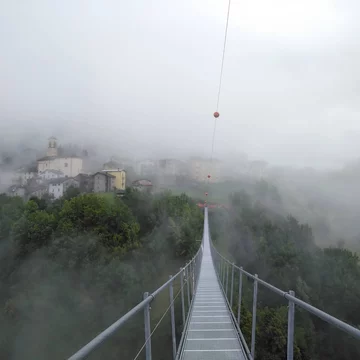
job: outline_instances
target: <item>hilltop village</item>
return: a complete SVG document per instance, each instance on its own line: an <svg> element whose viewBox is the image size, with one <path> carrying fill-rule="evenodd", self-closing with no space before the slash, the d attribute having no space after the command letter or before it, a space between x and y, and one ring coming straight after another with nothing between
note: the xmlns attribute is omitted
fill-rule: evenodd
<svg viewBox="0 0 360 360"><path fill-rule="evenodd" d="M80 192L89 193L99 193L114 192L120 196L125 192L126 187L132 187L141 191L156 192L174 187L193 186L208 180L214 183L228 180L236 175L231 173L224 163L217 160L211 160L198 157L192 157L186 160L170 159L147 159L135 160L113 156L106 162L101 165L96 165L96 170L88 171L94 167L94 163L86 150L66 149L60 145L55 137L50 137L48 140L46 153L34 159L34 155L23 165L11 171L11 178L7 180L7 188L6 193L11 196L18 196L25 199L35 196L40 198L46 196L56 199L61 198L69 188L77 188ZM248 172L262 176L264 167L263 162L250 162L247 167L243 166ZM3 158L2 173L6 167L6 159ZM210 168L212 173L209 179L208 174ZM32 151L28 150L27 155Z"/></svg>

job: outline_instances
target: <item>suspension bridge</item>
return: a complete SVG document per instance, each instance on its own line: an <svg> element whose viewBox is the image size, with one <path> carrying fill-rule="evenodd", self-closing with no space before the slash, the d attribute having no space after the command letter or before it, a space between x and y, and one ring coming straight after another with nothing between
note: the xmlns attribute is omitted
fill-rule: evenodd
<svg viewBox="0 0 360 360"><path fill-rule="evenodd" d="M119 332L126 323L133 321L136 315L143 312L144 322L144 341L133 360L141 359L152 360L152 339L158 327L165 318L165 315L170 314L172 353L166 358L174 360L218 360L222 359L231 360L256 360L257 301L259 285L282 297L288 304L287 339L287 360L294 360L294 331L295 309L299 308L310 313L340 329L355 338L360 339L360 330L346 323L297 298L293 290L285 291L281 290L259 278L257 274L252 274L234 264L219 253L212 242L209 229L208 209L211 205L204 201L204 206L197 204L204 210L204 222L203 237L197 254L179 272L151 294L145 292L143 301L102 332L67 360L74 360L85 359L115 334ZM205 196L208 196L213 160L216 130L216 121L219 117L219 107L222 83L231 0L228 0L227 13L216 107L211 145L209 173L207 179ZM243 285L245 279L253 283L251 333L250 344L247 343L242 332L241 310L243 297ZM155 326L151 327L151 305L163 292L168 292L169 302ZM180 298L181 304L181 332L179 335L179 324L175 323L175 301Z"/></svg>
<svg viewBox="0 0 360 360"><path fill-rule="evenodd" d="M157 328L167 313L170 313L172 344L172 354L168 355L168 360L218 360L222 359L231 360L254 360L256 356L256 318L258 287L262 286L288 301L287 344L287 360L293 360L295 307L305 310L348 334L360 340L360 330L297 298L293 291L283 291L266 282L232 263L218 252L211 240L208 216L208 208L205 206L203 237L197 254L179 272L151 294L144 292L144 300L74 354L68 360L86 359L93 351L104 344L108 338L120 331L126 323L132 321L138 313L143 312L144 322L144 342L134 359L138 359L141 354L141 359L152 360L152 354L151 340ZM253 281L251 343L247 345L241 330L241 309L243 289L243 281L245 277ZM169 295L169 303L158 323L151 329L151 316L150 305L161 293L166 291ZM177 337L175 318L175 307L174 302L178 296L181 300L181 335ZM174 295L175 283L181 289Z"/></svg>

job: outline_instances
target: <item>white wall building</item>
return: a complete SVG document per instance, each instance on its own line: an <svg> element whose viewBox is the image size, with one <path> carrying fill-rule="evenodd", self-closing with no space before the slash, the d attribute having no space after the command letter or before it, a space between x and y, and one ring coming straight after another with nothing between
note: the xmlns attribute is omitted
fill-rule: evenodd
<svg viewBox="0 0 360 360"><path fill-rule="evenodd" d="M27 171L23 168L20 168L13 173L11 181L14 184L21 185L23 186L27 184L29 180L30 180L37 177L37 172L31 171Z"/></svg>
<svg viewBox="0 0 360 360"><path fill-rule="evenodd" d="M60 179L56 179L50 180L48 189L49 195L51 195L56 199L57 199L61 198L69 187L74 187L78 188L80 183L76 180L72 178L62 178Z"/></svg>
<svg viewBox="0 0 360 360"><path fill-rule="evenodd" d="M46 185L36 185L38 186L31 187L28 191L28 198L32 197L33 196L40 198L41 198L46 194L48 189Z"/></svg>
<svg viewBox="0 0 360 360"><path fill-rule="evenodd" d="M20 176L21 185L26 185L28 181L37 177L37 173L35 172L24 172L26 173L22 173Z"/></svg>
<svg viewBox="0 0 360 360"><path fill-rule="evenodd" d="M178 175L184 175L186 172L186 166L184 162L176 159L162 159L158 161L158 174L175 176Z"/></svg>
<svg viewBox="0 0 360 360"><path fill-rule="evenodd" d="M17 196L23 198L24 198L26 193L26 189L22 186L21 186L14 185L9 188L7 193L9 197L10 196L14 196L13 197Z"/></svg>
<svg viewBox="0 0 360 360"><path fill-rule="evenodd" d="M46 170L38 173L39 178L40 178L43 180L49 180L54 179L61 178L65 177L65 174L58 170L48 169Z"/></svg>
<svg viewBox="0 0 360 360"><path fill-rule="evenodd" d="M49 143L47 152L46 156L37 160L38 173L41 173L47 170L57 170L62 172L65 176L70 177L74 177L81 173L83 168L83 162L82 158L78 157L57 157L57 148L56 139L52 137L49 139Z"/></svg>
<svg viewBox="0 0 360 360"><path fill-rule="evenodd" d="M137 161L135 168L136 173L141 176L149 176L156 174L157 169L157 165L155 161L151 160L140 160L142 161Z"/></svg>
<svg viewBox="0 0 360 360"><path fill-rule="evenodd" d="M64 158L60 157L45 157L38 160L38 173L43 172L50 169L55 170L61 171L64 175L70 177L74 177L81 173L82 173L83 161L81 158L77 157Z"/></svg>
<svg viewBox="0 0 360 360"><path fill-rule="evenodd" d="M150 181L146 179L140 179L142 180L137 180L132 183L133 188L138 190L141 191L147 192L151 192L152 190L153 185L152 185L151 181Z"/></svg>
<svg viewBox="0 0 360 360"><path fill-rule="evenodd" d="M188 163L189 169L189 174L191 178L197 181L202 182L211 181L209 182L215 183L220 181L220 161L213 158L211 162L209 158L195 157L190 158ZM208 175L210 175L210 179L208 181Z"/></svg>

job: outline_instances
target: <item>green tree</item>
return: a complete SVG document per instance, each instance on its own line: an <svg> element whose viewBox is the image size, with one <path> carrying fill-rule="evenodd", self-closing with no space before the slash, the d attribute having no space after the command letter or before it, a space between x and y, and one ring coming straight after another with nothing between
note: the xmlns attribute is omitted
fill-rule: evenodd
<svg viewBox="0 0 360 360"><path fill-rule="evenodd" d="M253 273L258 273L260 278L285 291L291 289L295 291L296 296L357 327L360 322L357 306L360 295L360 268L358 255L344 248L317 248L311 227L306 224L302 224L293 216L284 217L275 213L258 201L254 201L248 194L241 192L232 195L230 199L232 206L230 213L223 213L221 220L216 220L216 212L211 213L210 226L216 226L217 244L228 257L232 257L238 265ZM295 358L304 360L317 359L351 359L360 357L360 345L353 339L315 317L302 310L297 310L295 318ZM282 359L286 357L286 309L283 305L282 298L259 286L258 320L257 325L257 356L261 359ZM243 322L242 328L245 338L250 341L249 324ZM245 291L244 300L244 308L251 309L251 297ZM258 190L263 193L270 189L269 184L260 183ZM246 320L246 310L241 310L244 315Z"/></svg>
<svg viewBox="0 0 360 360"><path fill-rule="evenodd" d="M6 239L10 236L11 229L14 222L18 220L22 216L24 209L24 204L22 199L18 197L9 197L4 194L0 194L0 241Z"/></svg>
<svg viewBox="0 0 360 360"><path fill-rule="evenodd" d="M0 245L0 333L5 334L0 340L0 358L12 358L17 348L16 356L20 358L53 359L64 359L141 300L144 289L151 291L161 285L168 275L178 271L180 265L197 250L199 245L196 241L202 235L203 215L194 202L187 196L174 196L170 193L152 195L126 191L124 199L94 194L80 195L66 199L43 201L35 197L25 204L19 199L0 196L1 221L5 220L3 244ZM123 332L109 341L102 351L107 359L134 359L133 351L142 345L143 324L141 317ZM160 359L164 359L165 348L171 355L171 341L163 343L168 337L168 328L159 329L161 342L157 343L161 353L155 355ZM152 312L152 320L157 321L161 314L155 308ZM162 311L162 296L156 302ZM72 331L81 327L82 332ZM37 346L28 346L36 341Z"/></svg>
<svg viewBox="0 0 360 360"><path fill-rule="evenodd" d="M63 196L64 201L65 200L69 200L75 197L80 195L80 193L81 193L79 188L72 186L70 186L65 192Z"/></svg>
<svg viewBox="0 0 360 360"><path fill-rule="evenodd" d="M13 230L13 236L21 254L26 254L42 247L50 242L53 233L56 226L56 220L53 214L50 214L43 210L38 210L38 206L36 202L30 200L26 205L26 209L23 216L19 220L14 223Z"/></svg>
<svg viewBox="0 0 360 360"><path fill-rule="evenodd" d="M58 231L64 234L68 234L72 232L82 232L90 231L100 236L103 243L109 247L121 251L139 246L138 240L139 226L127 205L119 199L115 198L110 201L103 197L93 194L84 194L65 201L59 215L60 217Z"/></svg>

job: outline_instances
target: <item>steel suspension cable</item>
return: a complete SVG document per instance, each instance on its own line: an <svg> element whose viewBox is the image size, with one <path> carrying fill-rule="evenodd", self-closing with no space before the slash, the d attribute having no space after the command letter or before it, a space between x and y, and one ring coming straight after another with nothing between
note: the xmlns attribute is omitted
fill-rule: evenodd
<svg viewBox="0 0 360 360"><path fill-rule="evenodd" d="M223 51L222 58L220 75L218 93L217 102L216 111L218 111L220 99L221 88L222 84L223 72L224 62L226 49L227 37L228 28L230 12L231 2L231 0L229 0L228 4L227 17L225 31L224 38Z"/></svg>
<svg viewBox="0 0 360 360"><path fill-rule="evenodd" d="M221 66L220 70L220 74L218 90L216 107L216 111L214 114L215 121L214 122L213 132L211 145L210 164L209 174L207 180L207 186L209 183L210 179L210 175L213 169L213 158L216 132L217 118L219 115L218 111L219 109L220 98L222 85L223 73L225 56L226 50L227 38L228 28L230 13L231 4L231 0L229 0L228 3L227 15L226 22L224 38L222 56Z"/></svg>

